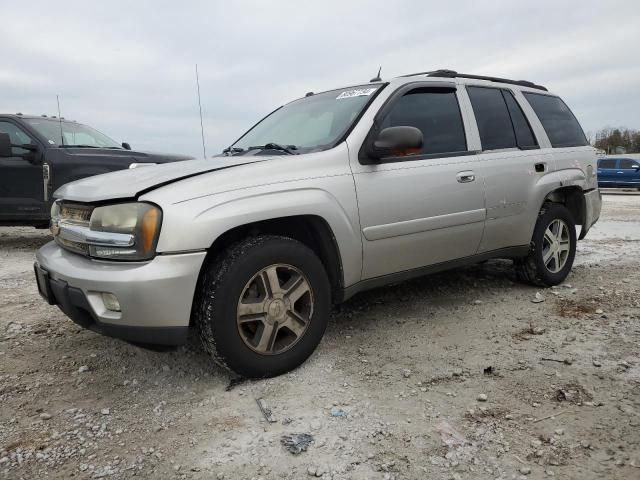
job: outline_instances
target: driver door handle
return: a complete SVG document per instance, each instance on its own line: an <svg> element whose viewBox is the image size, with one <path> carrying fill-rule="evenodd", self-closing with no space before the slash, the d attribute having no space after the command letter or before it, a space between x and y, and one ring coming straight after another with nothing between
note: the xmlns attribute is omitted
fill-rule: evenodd
<svg viewBox="0 0 640 480"><path fill-rule="evenodd" d="M462 171L464 172L459 172L456 176L456 178L457 182L462 183L469 183L475 181L475 173L472 171Z"/></svg>

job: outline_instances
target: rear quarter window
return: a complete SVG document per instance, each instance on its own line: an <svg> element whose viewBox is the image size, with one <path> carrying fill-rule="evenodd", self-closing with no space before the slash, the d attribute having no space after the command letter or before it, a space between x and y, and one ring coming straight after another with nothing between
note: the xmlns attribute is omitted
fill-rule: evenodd
<svg viewBox="0 0 640 480"><path fill-rule="evenodd" d="M566 147L587 146L588 142L584 133L576 118L568 107L559 97L528 92L522 92L540 120L552 146L556 148Z"/></svg>

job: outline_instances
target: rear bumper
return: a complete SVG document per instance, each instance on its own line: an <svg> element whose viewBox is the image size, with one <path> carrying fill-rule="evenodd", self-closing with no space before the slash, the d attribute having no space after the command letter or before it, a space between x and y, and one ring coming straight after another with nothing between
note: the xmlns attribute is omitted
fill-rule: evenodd
<svg viewBox="0 0 640 480"><path fill-rule="evenodd" d="M37 252L35 268L40 291L50 304L56 305L78 325L105 335L137 343L172 345L184 344L187 338L193 297L200 269L206 252L159 256L148 262L141 263L107 262L96 261L68 252L51 241ZM121 311L117 312L106 309L101 292L112 293L118 300Z"/></svg>
<svg viewBox="0 0 640 480"><path fill-rule="evenodd" d="M580 234L579 239L581 240L585 237L589 230L598 220L601 212L602 198L600 191L597 188L584 193L585 205L585 217Z"/></svg>

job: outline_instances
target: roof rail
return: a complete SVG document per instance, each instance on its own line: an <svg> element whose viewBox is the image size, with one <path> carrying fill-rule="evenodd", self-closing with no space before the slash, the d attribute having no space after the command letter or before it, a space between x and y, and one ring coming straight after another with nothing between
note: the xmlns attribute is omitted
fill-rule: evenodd
<svg viewBox="0 0 640 480"><path fill-rule="evenodd" d="M401 77L406 77L422 75L433 77L458 78L476 79L509 84L524 86L545 91L549 90L542 85L538 85L532 82L524 80L514 80L497 77L475 75L459 73L455 71L446 69L437 70L404 75Z"/></svg>

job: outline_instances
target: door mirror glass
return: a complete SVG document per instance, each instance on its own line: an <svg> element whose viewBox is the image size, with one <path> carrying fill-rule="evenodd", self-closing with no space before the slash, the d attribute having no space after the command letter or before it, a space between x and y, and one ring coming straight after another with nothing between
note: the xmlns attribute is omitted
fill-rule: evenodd
<svg viewBox="0 0 640 480"><path fill-rule="evenodd" d="M12 148L10 136L6 133L0 133L0 157L9 157L13 156L12 152Z"/></svg>
<svg viewBox="0 0 640 480"><path fill-rule="evenodd" d="M125 150L131 150L131 147L129 143L125 142L124 143L123 141L122 146Z"/></svg>
<svg viewBox="0 0 640 480"><path fill-rule="evenodd" d="M422 132L418 128L407 126L396 126L383 129L378 135L369 153L370 157L376 159L393 156L403 156L421 153L422 151L424 140Z"/></svg>

